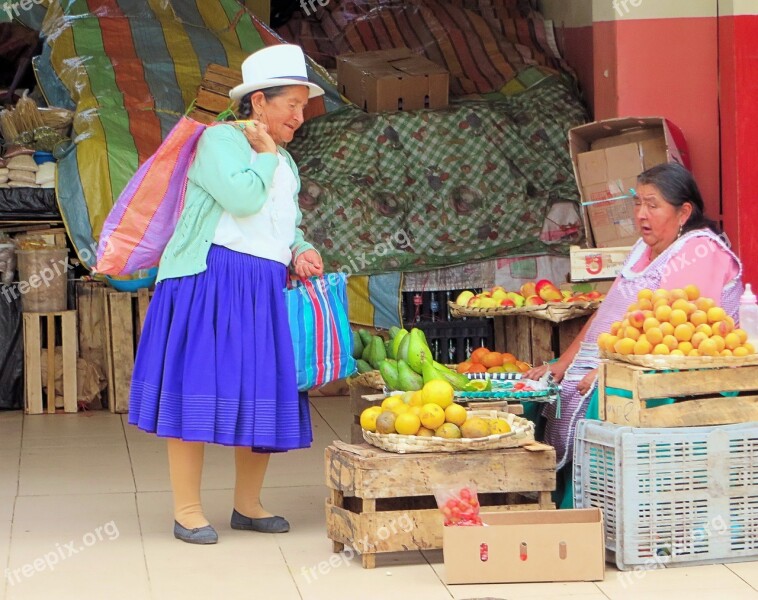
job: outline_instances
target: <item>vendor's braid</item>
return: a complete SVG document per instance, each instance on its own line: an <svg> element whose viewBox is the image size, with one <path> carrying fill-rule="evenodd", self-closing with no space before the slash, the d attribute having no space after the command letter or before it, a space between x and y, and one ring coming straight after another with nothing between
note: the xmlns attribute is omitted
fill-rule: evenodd
<svg viewBox="0 0 758 600"><path fill-rule="evenodd" d="M254 92L250 92L241 98L237 112L239 119L250 119L253 114L252 108L251 97ZM267 101L269 101L285 93L285 91L288 86L277 86L260 90L264 95Z"/></svg>

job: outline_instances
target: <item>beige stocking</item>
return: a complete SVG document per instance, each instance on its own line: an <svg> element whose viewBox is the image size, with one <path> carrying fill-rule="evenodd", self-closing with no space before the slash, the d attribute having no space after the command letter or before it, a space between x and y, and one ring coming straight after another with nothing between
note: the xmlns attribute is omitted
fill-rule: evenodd
<svg viewBox="0 0 758 600"><path fill-rule="evenodd" d="M182 526L189 529L203 527L209 524L203 513L200 498L201 481L204 453L204 442L186 442L179 439L168 438L168 447L169 468L174 502L174 518Z"/></svg>
<svg viewBox="0 0 758 600"><path fill-rule="evenodd" d="M260 501L260 494L270 456L270 454L252 452L249 447L235 447L236 480L234 498L234 507L238 512L247 517L254 518L268 517L273 515L262 508Z"/></svg>

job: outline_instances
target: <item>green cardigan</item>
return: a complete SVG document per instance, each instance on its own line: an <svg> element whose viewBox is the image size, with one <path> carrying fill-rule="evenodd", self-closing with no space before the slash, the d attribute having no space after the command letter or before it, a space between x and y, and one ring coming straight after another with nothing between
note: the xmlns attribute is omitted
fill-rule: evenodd
<svg viewBox="0 0 758 600"><path fill-rule="evenodd" d="M218 125L206 129L199 140L195 158L189 170L185 203L176 228L162 256L159 267L158 280L198 274L207 268L206 259L221 216L225 210L237 218L253 215L261 209L267 200L278 163L278 157L271 153L260 153L253 163L253 150L243 133L233 126ZM295 240L291 246L293 258L314 246L305 241L300 225L302 218L297 197L300 187L300 181L296 165L289 153L279 147L279 151L286 158L297 180L297 190L293 199L296 207L296 223Z"/></svg>

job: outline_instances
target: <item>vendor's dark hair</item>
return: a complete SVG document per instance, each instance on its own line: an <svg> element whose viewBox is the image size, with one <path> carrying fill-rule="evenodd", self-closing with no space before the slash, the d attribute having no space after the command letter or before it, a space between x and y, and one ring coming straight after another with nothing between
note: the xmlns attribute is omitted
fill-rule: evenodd
<svg viewBox="0 0 758 600"><path fill-rule="evenodd" d="M664 163L653 167L640 174L637 179L638 185L653 185L658 188L663 197L668 203L677 208L688 202L692 205L692 213L682 229L682 233L697 229L709 228L716 234L722 233L716 222L706 217L704 213L704 203L698 185L689 170L677 163Z"/></svg>
<svg viewBox="0 0 758 600"><path fill-rule="evenodd" d="M252 115L252 108L251 97L254 92L250 92L241 98L237 112L240 119L249 119ZM264 95L267 101L269 101L285 93L287 86L274 86L276 87L267 88L260 90Z"/></svg>

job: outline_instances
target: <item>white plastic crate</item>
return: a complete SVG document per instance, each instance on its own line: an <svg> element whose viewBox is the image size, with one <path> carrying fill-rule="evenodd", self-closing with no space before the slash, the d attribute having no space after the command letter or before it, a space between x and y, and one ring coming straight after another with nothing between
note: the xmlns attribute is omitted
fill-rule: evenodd
<svg viewBox="0 0 758 600"><path fill-rule="evenodd" d="M574 455L574 501L576 508L598 507L604 512L607 561L615 563L621 571L638 567L653 568L754 560L758 557L758 423L686 428L634 428L596 421L583 420L578 422Z"/></svg>

